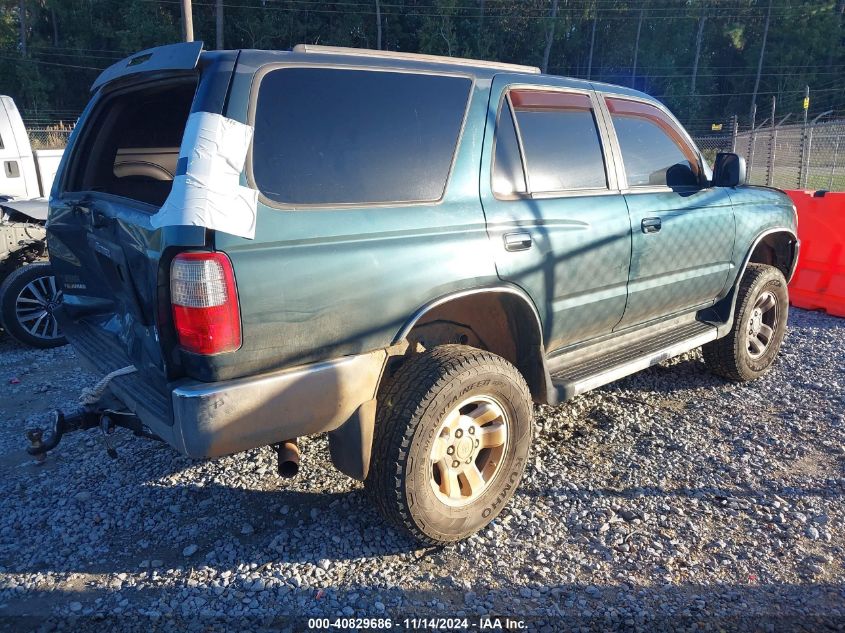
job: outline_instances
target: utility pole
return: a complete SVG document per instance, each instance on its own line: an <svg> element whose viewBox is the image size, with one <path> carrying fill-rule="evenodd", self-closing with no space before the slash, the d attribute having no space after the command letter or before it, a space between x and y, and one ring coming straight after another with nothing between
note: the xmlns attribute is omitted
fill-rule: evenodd
<svg viewBox="0 0 845 633"><path fill-rule="evenodd" d="M380 50L382 49L382 24L380 6L380 0L375 0L376 13L377 27L377 49Z"/></svg>
<svg viewBox="0 0 845 633"><path fill-rule="evenodd" d="M553 0L550 16L550 20L546 35L546 41L543 58L542 69L542 73L547 73L550 54L554 38L555 26L559 5L559 0Z"/></svg>
<svg viewBox="0 0 845 633"><path fill-rule="evenodd" d="M25 0L19 0L19 18L20 40L21 52L23 57L27 57L26 26L26 11Z"/></svg>
<svg viewBox="0 0 845 633"><path fill-rule="evenodd" d="M641 31L644 19L645 9L645 3L641 9L640 8L635 44L631 77L631 87L635 88L636 69L637 69L639 45L640 41Z"/></svg>
<svg viewBox="0 0 845 633"><path fill-rule="evenodd" d="M705 9L702 9L702 13L699 19L697 32L696 45L693 69L691 80L691 85L690 94L695 94L698 69L704 28L707 17Z"/></svg>
<svg viewBox="0 0 845 633"><path fill-rule="evenodd" d="M756 102L757 93L759 88L760 81L769 27L773 1L769 0L762 39L762 41L755 82L754 88L751 101L753 106Z"/></svg>
<svg viewBox="0 0 845 633"><path fill-rule="evenodd" d="M840 39L842 35L843 23L843 18L845 18L845 0L839 0L835 12L837 23L833 36L834 40L829 49L827 64L828 70L831 70L835 58L836 52L839 48Z"/></svg>
<svg viewBox="0 0 845 633"><path fill-rule="evenodd" d="M216 49L221 50L224 48L224 11L223 0L216 0L215 10L216 24Z"/></svg>
<svg viewBox="0 0 845 633"><path fill-rule="evenodd" d="M485 0L479 0L479 12L477 36L477 50L478 58L481 59L485 58L486 48L484 45L484 28L485 6Z"/></svg>
<svg viewBox="0 0 845 633"><path fill-rule="evenodd" d="M591 77L594 49L597 21L597 7L595 3L593 5L593 18L591 40L588 64L587 78L590 79Z"/></svg>
<svg viewBox="0 0 845 633"><path fill-rule="evenodd" d="M192 12L192 7L191 0L181 0L182 30L183 38L185 42L194 42Z"/></svg>
<svg viewBox="0 0 845 633"><path fill-rule="evenodd" d="M58 23L55 8L51 7L50 11L51 21L53 32L53 46L58 48L59 42L59 36Z"/></svg>

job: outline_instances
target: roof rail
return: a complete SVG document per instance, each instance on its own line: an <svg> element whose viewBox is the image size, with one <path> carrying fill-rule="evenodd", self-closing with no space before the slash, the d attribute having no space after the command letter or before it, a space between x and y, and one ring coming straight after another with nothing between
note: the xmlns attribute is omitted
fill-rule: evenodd
<svg viewBox="0 0 845 633"><path fill-rule="evenodd" d="M442 64L471 66L505 70L515 72L538 74L541 72L539 67L491 61L413 53L331 46L304 44L299 44L293 47L293 52L347 55L388 59L408 60Z"/></svg>

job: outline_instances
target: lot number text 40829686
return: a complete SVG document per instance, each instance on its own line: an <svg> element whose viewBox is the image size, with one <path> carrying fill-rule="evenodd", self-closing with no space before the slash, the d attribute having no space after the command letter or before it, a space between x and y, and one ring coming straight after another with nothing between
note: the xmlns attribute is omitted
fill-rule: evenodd
<svg viewBox="0 0 845 633"><path fill-rule="evenodd" d="M487 616L476 619L462 618L442 618L434 617L430 618L420 617L405 618L395 622L390 618L308 618L308 628L312 630L326 630L336 628L342 629L375 630L396 629L415 630L460 630L464 629L481 630L526 630L526 624L524 620L507 617L503 618Z"/></svg>

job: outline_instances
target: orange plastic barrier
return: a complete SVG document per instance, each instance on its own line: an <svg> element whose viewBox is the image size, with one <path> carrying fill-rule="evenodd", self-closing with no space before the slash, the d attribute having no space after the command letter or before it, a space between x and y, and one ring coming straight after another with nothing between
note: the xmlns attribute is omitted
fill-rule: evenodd
<svg viewBox="0 0 845 633"><path fill-rule="evenodd" d="M833 315L845 317L845 193L798 191L786 191L796 205L798 213L798 231L801 244L797 269L789 285L790 301L795 306L808 309L821 309Z"/></svg>

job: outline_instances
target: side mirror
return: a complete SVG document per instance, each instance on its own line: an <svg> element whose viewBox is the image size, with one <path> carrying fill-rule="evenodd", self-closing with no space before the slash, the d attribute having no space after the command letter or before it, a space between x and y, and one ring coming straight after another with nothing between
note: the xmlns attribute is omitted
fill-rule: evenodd
<svg viewBox="0 0 845 633"><path fill-rule="evenodd" d="M734 187L745 184L747 179L745 159L734 153L719 153L716 157L713 172L712 185L718 187Z"/></svg>

